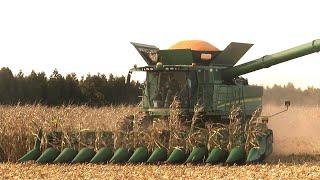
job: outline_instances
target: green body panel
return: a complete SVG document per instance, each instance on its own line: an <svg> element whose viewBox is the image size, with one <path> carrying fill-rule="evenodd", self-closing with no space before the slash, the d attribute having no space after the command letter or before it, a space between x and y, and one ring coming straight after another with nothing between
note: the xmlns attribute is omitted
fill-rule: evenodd
<svg viewBox="0 0 320 180"><path fill-rule="evenodd" d="M256 108L261 106L262 104L262 100L263 88L259 86L229 85L216 85L213 94L214 98L211 102L213 105L213 109L223 113L228 113L232 105L239 105L244 111L246 115L250 115Z"/></svg>
<svg viewBox="0 0 320 180"><path fill-rule="evenodd" d="M169 73L183 73L187 74L193 72L195 75L195 86L192 90L192 95L188 98L189 106L183 107L182 106L181 111L192 116L193 112L194 106L199 101L205 109L207 115L212 116L218 116L222 118L227 118L230 108L234 105L240 105L247 116L251 115L254 110L262 104L263 87L238 84L229 85L224 83L223 79L221 79L221 67L203 66L192 66L188 67L175 65L176 66L163 66L164 68L168 67L169 68L174 67L179 70L159 71L160 70L147 71L147 75L146 82L143 89L142 104L141 110L152 116L169 116L169 108L163 106L159 107L155 107L154 102L157 96L157 91L159 91L161 75ZM165 104L163 101L161 104Z"/></svg>
<svg viewBox="0 0 320 180"><path fill-rule="evenodd" d="M170 65L190 65L193 61L192 51L189 49L179 49L175 50L158 50L159 58L163 64Z"/></svg>

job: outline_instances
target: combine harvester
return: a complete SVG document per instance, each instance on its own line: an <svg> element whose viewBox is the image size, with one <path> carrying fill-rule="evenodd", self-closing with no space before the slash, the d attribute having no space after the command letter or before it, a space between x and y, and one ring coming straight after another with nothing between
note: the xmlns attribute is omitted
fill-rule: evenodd
<svg viewBox="0 0 320 180"><path fill-rule="evenodd" d="M118 131L113 132L109 131L97 132L62 132L58 130L42 135L42 129L37 135L34 148L17 161L22 162L33 160L39 163L164 163L170 164L187 163L202 163L215 164L219 163L232 164L257 163L262 161L272 153L273 133L267 126L269 116L261 116L263 87L248 85L248 80L238 76L320 51L320 39L299 46L254 60L240 65L234 66L247 51L251 48L252 44L232 42L222 51L207 42L193 40L179 42L167 50L160 50L154 46L136 43L132 43L148 65L144 67L135 67L129 71L127 82L130 83L131 72L138 71L146 72L146 80L142 88L142 102L140 106L140 113L125 118ZM284 112L289 108L290 102L285 101L286 109L274 115ZM45 140L45 145L41 145L41 140Z"/></svg>

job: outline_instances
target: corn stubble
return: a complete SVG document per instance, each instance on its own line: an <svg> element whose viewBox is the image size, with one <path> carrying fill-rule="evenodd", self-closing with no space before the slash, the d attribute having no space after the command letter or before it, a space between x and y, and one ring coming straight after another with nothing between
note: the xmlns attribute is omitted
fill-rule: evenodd
<svg viewBox="0 0 320 180"><path fill-rule="evenodd" d="M1 178L6 179L319 179L320 170L319 157L317 157L318 162L311 161L299 164L289 162L274 163L255 165L236 166L206 165L146 165L142 164L138 165L115 165L111 164L105 165L95 165L91 164L73 165L64 164L62 165L38 165L33 163L21 164L6 163L0 165ZM299 158L304 159L304 157L294 157L295 159Z"/></svg>
<svg viewBox="0 0 320 180"><path fill-rule="evenodd" d="M31 163L22 164L8 163L4 163L0 164L1 178L5 179L12 178L24 179L31 178L41 178L64 179L86 178L89 179L95 178L120 179L126 178L135 179L164 179L179 178L186 179L190 178L205 179L239 179L243 178L248 179L252 178L255 179L263 178L272 179L287 178L291 179L308 178L315 179L319 178L320 170L320 156L318 155L320 151L320 107L291 107L288 112L270 119L269 123L269 127L274 130L274 152L272 156L268 158L265 164L255 165L236 166L182 165L161 165L157 166L153 165L93 165L89 164L79 165L48 165L44 166ZM39 128L42 127L45 133L59 128L64 132L93 130L95 131L116 130L118 122L128 115L136 114L137 108L133 106L121 106L113 107L93 108L85 106L51 107L47 107L38 105L32 106L0 106L0 159L13 162L27 151L32 148L34 142L33 138ZM237 143L237 123L235 120L233 129L235 135L229 138L235 139L232 144L222 136L228 129L223 125L215 125L208 129L208 144L213 147L219 145L225 148L233 145ZM140 132L134 132L134 136L144 135L146 140L145 145L152 148L163 146L160 141L155 141L152 137L159 136L165 125L159 120L155 119L153 128ZM262 114L267 115L278 111L281 107L270 105L265 105ZM189 133L187 138L195 140L199 139L202 130L194 126L193 133ZM178 132L170 138L176 139L170 148L182 146ZM178 125L175 121L170 122L169 117L169 128ZM246 146L254 146L255 142L248 141ZM134 142L133 147L143 142ZM186 146L194 146L187 141Z"/></svg>

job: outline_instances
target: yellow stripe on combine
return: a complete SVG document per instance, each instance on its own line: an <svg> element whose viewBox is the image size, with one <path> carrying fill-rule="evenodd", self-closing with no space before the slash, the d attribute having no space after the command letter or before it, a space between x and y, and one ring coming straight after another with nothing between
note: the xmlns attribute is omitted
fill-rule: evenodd
<svg viewBox="0 0 320 180"><path fill-rule="evenodd" d="M256 98L251 98L241 99L240 101L241 105L243 103L255 102L262 101L262 98L260 97L254 97ZM233 101L235 102L230 102L217 105L217 108L220 108L226 106L230 106L238 102L239 101Z"/></svg>

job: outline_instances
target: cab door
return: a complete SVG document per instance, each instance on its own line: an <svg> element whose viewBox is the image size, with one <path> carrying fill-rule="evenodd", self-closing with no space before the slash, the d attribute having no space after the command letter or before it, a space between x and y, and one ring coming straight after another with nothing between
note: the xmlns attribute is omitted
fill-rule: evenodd
<svg viewBox="0 0 320 180"><path fill-rule="evenodd" d="M214 87L214 80L213 71L209 69L200 69L197 71L198 85L198 93L197 98L200 105L203 105L207 113L208 112L212 112L214 109L213 99Z"/></svg>

